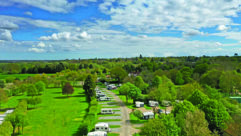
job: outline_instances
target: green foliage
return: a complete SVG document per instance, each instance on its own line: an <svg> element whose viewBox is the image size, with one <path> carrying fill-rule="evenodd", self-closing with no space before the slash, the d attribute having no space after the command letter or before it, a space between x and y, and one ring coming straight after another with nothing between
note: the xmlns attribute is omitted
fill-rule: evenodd
<svg viewBox="0 0 241 136"><path fill-rule="evenodd" d="M37 81L39 82L35 83L35 86L37 90L38 94L40 94L40 93L45 91L45 83L41 81Z"/></svg>
<svg viewBox="0 0 241 136"><path fill-rule="evenodd" d="M129 86L128 94L128 97L133 98L131 99L135 100L139 97L141 96L141 90L134 85L128 82L129 83L125 83Z"/></svg>
<svg viewBox="0 0 241 136"><path fill-rule="evenodd" d="M141 111L139 110L135 110L133 113L134 115L140 119L143 119L143 115Z"/></svg>
<svg viewBox="0 0 241 136"><path fill-rule="evenodd" d="M137 76L135 79L134 83L136 87L137 87L144 93L148 92L147 91L148 84L146 84L143 80L141 76Z"/></svg>
<svg viewBox="0 0 241 136"><path fill-rule="evenodd" d="M184 132L186 136L211 136L211 132L208 127L208 123L205 119L205 113L200 110L196 110L193 112L187 112L185 119L185 121Z"/></svg>
<svg viewBox="0 0 241 136"><path fill-rule="evenodd" d="M175 82L177 85L181 85L185 83L184 82L182 74L179 70L176 76Z"/></svg>
<svg viewBox="0 0 241 136"><path fill-rule="evenodd" d="M6 83L13 83L16 78L17 77L7 77L6 79L5 77Z"/></svg>
<svg viewBox="0 0 241 136"><path fill-rule="evenodd" d="M12 132L13 132L13 128L11 122L7 121L4 121L0 126L0 135L3 136L11 136Z"/></svg>
<svg viewBox="0 0 241 136"><path fill-rule="evenodd" d="M189 112L194 112L196 108L194 107L192 103L186 100L185 100L181 103L176 104L172 112L174 115L175 116L178 114L184 114L184 116L187 112L191 111Z"/></svg>
<svg viewBox="0 0 241 136"><path fill-rule="evenodd" d="M4 80L0 80L0 88L4 88L5 86Z"/></svg>
<svg viewBox="0 0 241 136"><path fill-rule="evenodd" d="M212 131L216 130L220 132L224 130L226 127L226 126L225 122L229 120L230 118L229 114L228 113L222 103L219 102L215 100L208 100L208 101L201 105L200 109L202 109L205 113L205 117L209 124L209 129Z"/></svg>
<svg viewBox="0 0 241 136"><path fill-rule="evenodd" d="M151 87L159 88L158 87L161 83L162 85L162 78L158 76L155 76L151 84Z"/></svg>
<svg viewBox="0 0 241 136"><path fill-rule="evenodd" d="M3 89L0 89L0 108L1 110L1 105L6 102L7 102L8 98L8 97L6 93Z"/></svg>
<svg viewBox="0 0 241 136"><path fill-rule="evenodd" d="M91 99L93 96L94 98L96 94L95 91L96 83L94 81L92 76L90 75L88 75L84 83L83 89L85 90L86 98L87 96L87 101L91 101Z"/></svg>
<svg viewBox="0 0 241 136"><path fill-rule="evenodd" d="M41 98L39 97L35 97L33 98L29 98L28 97L27 102L29 105L33 105L34 107L42 102Z"/></svg>
<svg viewBox="0 0 241 136"><path fill-rule="evenodd" d="M202 90L202 87L196 82L192 83L186 84L182 86L178 89L177 95L179 100L180 99L183 100L188 98L194 91L198 89L198 90Z"/></svg>
<svg viewBox="0 0 241 136"><path fill-rule="evenodd" d="M32 84L28 84L26 87L26 91L28 95L28 96L32 96L32 97L38 94L37 91L36 87Z"/></svg>
<svg viewBox="0 0 241 136"><path fill-rule="evenodd" d="M206 63L202 63L204 64L199 64L195 66L194 73L199 73L201 75L205 73L208 69L208 64Z"/></svg>
<svg viewBox="0 0 241 136"><path fill-rule="evenodd" d="M208 96L204 94L204 93L199 90L195 90L188 99L188 101L189 101L194 105L198 107L204 103L209 100Z"/></svg>
<svg viewBox="0 0 241 136"><path fill-rule="evenodd" d="M82 123L78 129L78 132L77 132L79 136L87 135L88 133L88 124L84 123L83 124Z"/></svg>
<svg viewBox="0 0 241 136"><path fill-rule="evenodd" d="M183 67L181 70L181 72L183 76L184 83L188 83L192 81L191 77L192 73L192 70L188 67Z"/></svg>
<svg viewBox="0 0 241 136"><path fill-rule="evenodd" d="M222 74L222 72L215 69L212 70L207 72L208 73L203 74L201 78L200 83L204 85L208 85L212 87L213 88L219 88L219 81L220 77Z"/></svg>
<svg viewBox="0 0 241 136"><path fill-rule="evenodd" d="M237 89L241 89L241 76L235 73L236 72L229 71L227 72L223 72L220 78L220 80L219 85L222 91L222 92L232 94L234 94L236 88Z"/></svg>
<svg viewBox="0 0 241 136"><path fill-rule="evenodd" d="M112 69L111 69L110 73L112 78L117 79L117 80L120 84L127 75L126 71L120 67L116 67Z"/></svg>
<svg viewBox="0 0 241 136"><path fill-rule="evenodd" d="M140 135L147 136L167 136L167 134L165 133L167 130L167 129L163 121L159 119L152 119L150 120L146 123L144 125L141 129Z"/></svg>

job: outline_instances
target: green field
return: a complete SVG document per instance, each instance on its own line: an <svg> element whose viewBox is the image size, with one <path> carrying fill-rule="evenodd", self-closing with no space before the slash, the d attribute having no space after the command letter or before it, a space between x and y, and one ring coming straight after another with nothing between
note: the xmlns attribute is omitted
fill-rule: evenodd
<svg viewBox="0 0 241 136"><path fill-rule="evenodd" d="M15 77L20 79L21 80L25 79L30 76L34 76L39 74L0 74L0 79L6 79L8 77ZM46 74L49 75L53 75L51 74Z"/></svg>
<svg viewBox="0 0 241 136"><path fill-rule="evenodd" d="M28 110L27 115L28 124L24 129L24 136L61 136L59 135L67 136L74 135L78 129L86 113L87 107L88 109L88 104L85 99L86 99L83 93L84 90L79 88L75 88L75 90L74 94L69 97L63 96L60 88L56 88L52 89L46 89L46 90L43 95L39 96L43 99L41 104L36 107L38 108ZM27 98L27 96L23 95L25 96L15 96L11 98L10 99L4 106L5 108L10 107L15 107L20 99Z"/></svg>

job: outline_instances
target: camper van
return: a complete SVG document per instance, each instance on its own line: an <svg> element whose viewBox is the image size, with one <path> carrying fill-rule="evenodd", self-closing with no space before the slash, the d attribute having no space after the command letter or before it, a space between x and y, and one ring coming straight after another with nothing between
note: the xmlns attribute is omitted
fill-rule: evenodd
<svg viewBox="0 0 241 136"><path fill-rule="evenodd" d="M144 112L143 115L143 119L147 119L146 120L154 118L154 113L150 111L148 112Z"/></svg>
<svg viewBox="0 0 241 136"><path fill-rule="evenodd" d="M110 101L112 99L109 97L100 97L99 96L98 101Z"/></svg>
<svg viewBox="0 0 241 136"><path fill-rule="evenodd" d="M97 99L98 98L102 97L106 97L106 95L102 93L98 93L100 94L96 94Z"/></svg>
<svg viewBox="0 0 241 136"><path fill-rule="evenodd" d="M111 84L107 86L108 91L109 90L113 90L118 88L113 84Z"/></svg>
<svg viewBox="0 0 241 136"><path fill-rule="evenodd" d="M105 108L101 109L101 114L114 114L113 110L109 108Z"/></svg>
<svg viewBox="0 0 241 136"><path fill-rule="evenodd" d="M135 104L137 108L144 107L144 102L136 101Z"/></svg>
<svg viewBox="0 0 241 136"><path fill-rule="evenodd" d="M149 106L152 107L159 106L159 103L156 101L149 101Z"/></svg>
<svg viewBox="0 0 241 136"><path fill-rule="evenodd" d="M100 131L109 132L112 130L109 128L109 124L107 123L99 122L101 123L97 123L95 126L95 131Z"/></svg>
<svg viewBox="0 0 241 136"><path fill-rule="evenodd" d="M93 132L89 132L87 136L107 136L107 132L101 131L97 131Z"/></svg>

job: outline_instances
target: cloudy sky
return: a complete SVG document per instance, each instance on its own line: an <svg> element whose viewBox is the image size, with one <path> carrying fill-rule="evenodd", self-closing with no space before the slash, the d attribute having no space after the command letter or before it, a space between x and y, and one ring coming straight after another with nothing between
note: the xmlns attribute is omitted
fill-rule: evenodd
<svg viewBox="0 0 241 136"><path fill-rule="evenodd" d="M132 57L141 54L144 56L185 56L194 55L196 56L209 55L213 56L218 55L233 55L235 52L241 54L241 0L0 0L0 60L8 59L29 59L57 59L90 58Z"/></svg>

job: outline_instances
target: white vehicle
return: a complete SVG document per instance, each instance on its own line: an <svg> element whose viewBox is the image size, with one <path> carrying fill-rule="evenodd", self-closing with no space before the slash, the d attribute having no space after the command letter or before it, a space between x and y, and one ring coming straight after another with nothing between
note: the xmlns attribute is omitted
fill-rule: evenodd
<svg viewBox="0 0 241 136"><path fill-rule="evenodd" d="M143 115L143 119L147 119L146 120L154 118L154 113L150 111L148 112L144 112Z"/></svg>
<svg viewBox="0 0 241 136"><path fill-rule="evenodd" d="M118 88L113 84L111 84L107 86L108 91L109 90L113 90Z"/></svg>
<svg viewBox="0 0 241 136"><path fill-rule="evenodd" d="M105 108L101 109L101 114L114 114L113 109L108 108Z"/></svg>
<svg viewBox="0 0 241 136"><path fill-rule="evenodd" d="M109 124L107 123L99 122L101 123L97 123L95 126L95 131L100 131L109 132L112 130L109 128Z"/></svg>
<svg viewBox="0 0 241 136"><path fill-rule="evenodd" d="M93 132L89 132L87 136L107 136L107 132L101 131L97 131Z"/></svg>
<svg viewBox="0 0 241 136"><path fill-rule="evenodd" d="M109 97L100 97L99 96L98 101L110 101L112 99Z"/></svg>
<svg viewBox="0 0 241 136"><path fill-rule="evenodd" d="M159 106L159 103L156 101L149 101L149 106L152 107Z"/></svg>
<svg viewBox="0 0 241 136"><path fill-rule="evenodd" d="M135 104L137 108L144 107L144 102L136 101Z"/></svg>

